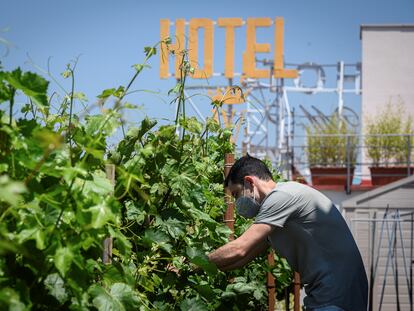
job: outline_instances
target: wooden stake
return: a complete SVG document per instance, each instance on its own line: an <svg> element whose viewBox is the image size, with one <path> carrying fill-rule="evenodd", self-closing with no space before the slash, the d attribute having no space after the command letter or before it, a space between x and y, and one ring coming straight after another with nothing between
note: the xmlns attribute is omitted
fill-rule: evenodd
<svg viewBox="0 0 414 311"><path fill-rule="evenodd" d="M112 262L112 250L113 242L112 237L109 237L104 240L103 245L104 250L103 251L103 255L102 259L104 264L111 264ZM106 164L106 174L107 178L111 181L112 185L115 185L115 165L113 164Z"/></svg>
<svg viewBox="0 0 414 311"><path fill-rule="evenodd" d="M229 191L226 187L225 192L225 202L227 206L227 208L226 212L224 216L224 221L229 228L231 229L232 233L229 238L230 240L234 240L234 204L230 190ZM224 171L225 177L227 177L230 171L230 170L234 163L234 154L225 154L225 158Z"/></svg>
<svg viewBox="0 0 414 311"><path fill-rule="evenodd" d="M267 275L267 279L268 299L268 310L270 311L274 311L275 309L275 279L272 273L268 271ZM268 263L270 267L274 266L275 262L274 261L274 251L270 251L268 255Z"/></svg>
<svg viewBox="0 0 414 311"><path fill-rule="evenodd" d="M294 272L294 311L299 311L301 310L300 301L300 291L301 283L300 276L298 272Z"/></svg>

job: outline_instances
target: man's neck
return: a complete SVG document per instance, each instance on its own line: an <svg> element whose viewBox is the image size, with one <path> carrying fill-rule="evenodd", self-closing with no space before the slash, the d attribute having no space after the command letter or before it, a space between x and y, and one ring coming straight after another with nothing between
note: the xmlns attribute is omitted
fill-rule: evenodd
<svg viewBox="0 0 414 311"><path fill-rule="evenodd" d="M265 197L275 188L276 184L277 183L272 180L268 180L270 181L260 181L260 182L257 186L259 193L260 198L260 202L262 202Z"/></svg>

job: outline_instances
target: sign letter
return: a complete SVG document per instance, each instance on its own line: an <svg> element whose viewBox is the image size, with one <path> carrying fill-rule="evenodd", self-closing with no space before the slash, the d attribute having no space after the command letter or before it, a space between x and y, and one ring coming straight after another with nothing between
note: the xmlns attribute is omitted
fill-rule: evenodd
<svg viewBox="0 0 414 311"><path fill-rule="evenodd" d="M213 21L209 19L203 18L196 19L191 19L189 25L189 58L191 65L195 70L194 73L193 78L208 78L212 76L213 72ZM204 69L199 69L198 62L198 28L204 28Z"/></svg>
<svg viewBox="0 0 414 311"><path fill-rule="evenodd" d="M284 70L284 57L283 53L284 47L284 22L283 18L275 18L275 39L274 62L274 78L297 78L298 74L298 70Z"/></svg>
<svg viewBox="0 0 414 311"><path fill-rule="evenodd" d="M180 52L185 49L184 33L185 33L185 19L178 19L175 23L176 31L175 38L171 38L171 42L175 40L176 44L170 44L169 48L174 51L175 59L175 77L178 78L180 77L180 71L179 67L181 62ZM160 78L168 78L169 74L169 59L170 55L166 45L162 43L161 45L160 60ZM169 29L170 27L170 23L169 19L160 19L160 39L164 40L168 37L170 37L170 33Z"/></svg>
<svg viewBox="0 0 414 311"><path fill-rule="evenodd" d="M272 22L270 18L248 18L247 21L246 51L243 54L243 69L245 77L256 78L268 78L270 75L270 71L265 69L257 69L256 67L255 54L259 52L265 53L270 51L270 44L266 43L262 44L256 43L256 27L267 27L271 26Z"/></svg>
<svg viewBox="0 0 414 311"><path fill-rule="evenodd" d="M234 48L235 48L234 44L235 28L243 25L243 22L241 18L218 18L218 27L225 27L226 32L225 33L225 69L224 73L226 78L233 78L234 72Z"/></svg>

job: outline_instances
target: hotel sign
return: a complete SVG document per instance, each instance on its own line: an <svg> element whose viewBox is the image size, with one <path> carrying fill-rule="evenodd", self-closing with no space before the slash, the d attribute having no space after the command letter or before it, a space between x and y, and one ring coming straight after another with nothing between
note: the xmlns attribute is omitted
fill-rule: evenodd
<svg viewBox="0 0 414 311"><path fill-rule="evenodd" d="M299 75L297 70L289 69L284 69L284 48L283 44L284 32L284 23L283 18L276 18L273 20L270 18L248 18L245 22L240 18L219 18L216 22L210 19L204 18L192 18L188 23L183 19L177 19L174 23L170 23L170 19L160 19L160 39L163 40L169 37L172 42L168 48L174 51L175 58L174 67L174 77L180 78L180 52L185 49L185 40L188 36L188 54L191 65L195 70L191 78L200 79L210 78L213 74L214 29L215 25L225 29L224 64L224 68L223 73L226 78L234 78L235 50L235 29L241 27L246 27L246 47L242 55L242 76L245 78L269 78L271 74L270 69L260 68L256 68L256 53L269 53L272 49L270 43L256 43L256 30L260 27L274 27L273 68L273 77L278 78L295 78ZM162 43L160 57L160 78L166 78L170 77L170 69L169 54L166 45ZM203 69L197 65L200 64L198 51L199 35L199 29L204 30L204 38ZM170 34L170 26L175 24L175 34ZM186 38L185 30L187 24L189 26L188 35Z"/></svg>

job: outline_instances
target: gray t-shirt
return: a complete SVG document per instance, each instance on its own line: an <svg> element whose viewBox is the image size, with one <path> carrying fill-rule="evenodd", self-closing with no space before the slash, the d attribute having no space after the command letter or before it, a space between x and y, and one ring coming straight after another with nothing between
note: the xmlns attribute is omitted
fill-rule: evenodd
<svg viewBox="0 0 414 311"><path fill-rule="evenodd" d="M305 306L310 309L328 305L335 305L349 311L366 311L368 290L367 279L361 256L351 233L344 219L332 202L324 195L311 187L295 182L279 182L276 186L265 198L254 223L263 223L275 226L268 238L271 245L280 256L285 257L293 269L300 273L301 281L305 286L306 297L304 301Z"/></svg>

